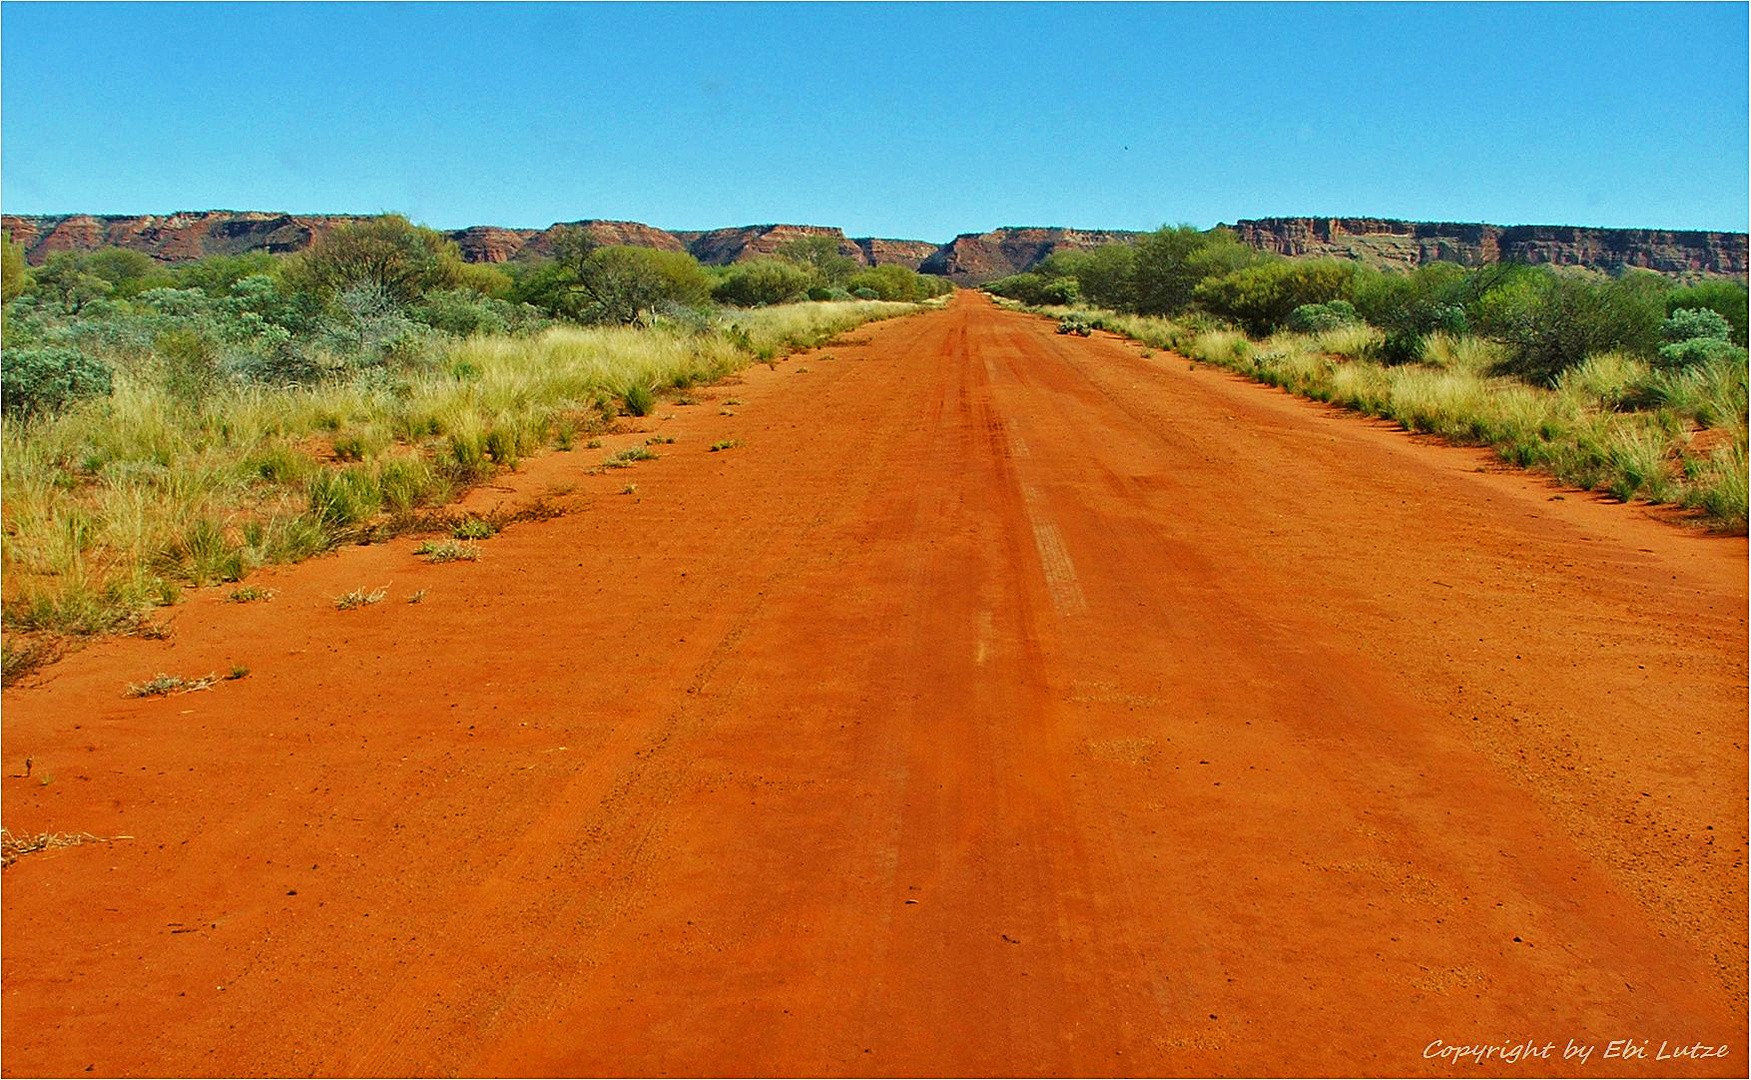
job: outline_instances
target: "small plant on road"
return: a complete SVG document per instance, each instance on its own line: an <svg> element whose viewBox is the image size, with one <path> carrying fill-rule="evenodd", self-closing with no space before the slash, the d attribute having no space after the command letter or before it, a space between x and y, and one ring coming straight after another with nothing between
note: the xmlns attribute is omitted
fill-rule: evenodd
<svg viewBox="0 0 1751 1080"><path fill-rule="evenodd" d="M476 561L480 552L479 545L453 541L425 541L415 549L415 554L423 555L429 563L441 563L457 561Z"/></svg>
<svg viewBox="0 0 1751 1080"><path fill-rule="evenodd" d="M713 444L709 447L710 452L719 452L739 447L741 444L741 440L723 440Z"/></svg>
<svg viewBox="0 0 1751 1080"><path fill-rule="evenodd" d="M452 536L458 539L467 540L476 540L489 538L499 531L498 526L491 522L478 518L470 517L458 524L452 531Z"/></svg>
<svg viewBox="0 0 1751 1080"><path fill-rule="evenodd" d="M609 457L602 463L609 468L627 468L637 461L656 459L658 455L644 447L638 446L624 448Z"/></svg>
<svg viewBox="0 0 1751 1080"><path fill-rule="evenodd" d="M8 866L18 858L24 855L50 849L73 846L88 843L105 843L108 839L87 833L65 834L42 833L16 837L7 830L0 828L0 866Z"/></svg>
<svg viewBox="0 0 1751 1080"><path fill-rule="evenodd" d="M350 591L334 599L335 607L339 610L349 610L364 606L376 604L382 601L388 592L386 588L370 591L361 588Z"/></svg>
<svg viewBox="0 0 1751 1080"><path fill-rule="evenodd" d="M627 388L622 395L622 402L626 412L634 416L646 416L654 406L655 400L653 393L649 388L641 385L634 385Z"/></svg>
<svg viewBox="0 0 1751 1080"><path fill-rule="evenodd" d="M193 692L208 689L219 680L215 673L201 678L189 679L164 673L160 673L152 678L141 683L128 685L126 696L137 697L167 696L171 694Z"/></svg>
<svg viewBox="0 0 1751 1080"><path fill-rule="evenodd" d="M230 592L227 596L228 601L239 603L244 603L271 599L275 594L273 590L265 589L255 586L244 586Z"/></svg>

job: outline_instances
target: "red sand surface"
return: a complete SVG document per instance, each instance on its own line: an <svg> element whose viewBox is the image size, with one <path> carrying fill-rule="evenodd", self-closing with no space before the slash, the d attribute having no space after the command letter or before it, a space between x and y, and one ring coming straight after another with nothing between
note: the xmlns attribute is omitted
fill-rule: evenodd
<svg viewBox="0 0 1751 1080"><path fill-rule="evenodd" d="M256 576L274 599L238 605L207 589L176 610L172 639L106 641L4 692L4 824L15 833L82 832L122 839L26 855L4 871L4 1074L1223 1074L1746 1075L1746 547L1493 467L1487 453L1444 447L1102 335L1085 340L963 294L944 311L884 323L648 419L661 459L593 476L585 469L646 433L535 460L474 503L514 502L557 487L578 512L505 530L473 562L426 566L403 539ZM129 700L123 690L161 671L190 676L251 669L202 693ZM1440 1048L1554 1042L1553 1058L1454 1066ZM1661 1044L1726 1046L1725 1058L1655 1060ZM339 612L336 595L387 586L384 603ZM1612 1040L1649 1040L1642 1059L1604 1058ZM1559 1059L1569 1039L1596 1049L1585 1066Z"/></svg>

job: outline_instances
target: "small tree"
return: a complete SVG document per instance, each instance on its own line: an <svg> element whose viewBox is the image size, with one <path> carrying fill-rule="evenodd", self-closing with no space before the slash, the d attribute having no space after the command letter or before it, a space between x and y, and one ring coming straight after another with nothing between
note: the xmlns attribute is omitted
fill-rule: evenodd
<svg viewBox="0 0 1751 1080"><path fill-rule="evenodd" d="M77 313L89 303L108 297L114 290L113 283L86 270L83 258L76 252L56 252L49 257L45 264L32 273L34 291L39 297L59 303L68 313Z"/></svg>
<svg viewBox="0 0 1751 1080"><path fill-rule="evenodd" d="M1079 295L1092 304L1116 310L1132 310L1136 302L1135 276L1137 261L1136 247L1128 244L1111 244L1084 251L1055 252L1040 265L1039 270L1045 277L1067 277L1076 280Z"/></svg>
<svg viewBox="0 0 1751 1080"><path fill-rule="evenodd" d="M174 281L172 275L149 256L140 251L106 246L85 255L83 261L84 270L111 283L114 297L129 297L156 285L171 285Z"/></svg>
<svg viewBox="0 0 1751 1080"><path fill-rule="evenodd" d="M1297 307L1324 303L1347 298L1353 283L1355 264L1339 260L1301 260L1279 259L1249 267L1221 277L1203 281L1194 291L1195 300L1210 312L1240 322L1252 333L1267 334L1282 326Z"/></svg>
<svg viewBox="0 0 1751 1080"><path fill-rule="evenodd" d="M1259 252L1242 244L1231 230L1219 228L1205 232L1183 223L1176 227L1166 227L1141 238L1136 245L1133 276L1135 309L1142 314L1178 315L1191 305L1198 285L1207 279L1225 276L1260 262L1264 258Z"/></svg>
<svg viewBox="0 0 1751 1080"><path fill-rule="evenodd" d="M29 276L24 257L23 246L13 242L8 232L0 231L0 258L4 259L0 266L0 300L8 301L21 294L29 283Z"/></svg>
<svg viewBox="0 0 1751 1080"><path fill-rule="evenodd" d="M705 304L710 296L710 287L697 261L685 253L626 246L610 246L597 249L584 260L576 289L582 301L577 308L578 316L585 322L632 324L669 306L696 307Z"/></svg>
<svg viewBox="0 0 1751 1080"><path fill-rule="evenodd" d="M404 216L390 214L335 226L317 240L310 249L289 258L282 273L291 288L311 291L327 298L357 284L375 285L398 302L411 302L430 290L456 287L463 281L463 262L456 244L434 230L411 224Z"/></svg>
<svg viewBox="0 0 1751 1080"><path fill-rule="evenodd" d="M579 225L561 225L554 230L552 243L553 259L558 266L570 272L574 280L582 280L589 258L602 246L588 230Z"/></svg>
<svg viewBox="0 0 1751 1080"><path fill-rule="evenodd" d="M810 234L793 238L778 245L775 251L777 255L814 271L822 282L830 286L843 286L859 266L858 261L842 253L840 242L830 235Z"/></svg>

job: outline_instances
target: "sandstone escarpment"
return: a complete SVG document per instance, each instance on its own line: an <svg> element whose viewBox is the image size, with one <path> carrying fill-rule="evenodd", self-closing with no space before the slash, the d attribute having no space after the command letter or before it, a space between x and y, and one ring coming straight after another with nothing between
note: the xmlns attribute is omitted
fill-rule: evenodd
<svg viewBox="0 0 1751 1080"><path fill-rule="evenodd" d="M513 256L519 258L550 258L554 252L554 243L562 228L581 228L597 243L604 246L636 246L668 251L686 251L686 246L675 234L640 223L614 220L585 219L574 222L557 223L544 230L532 231L524 246Z"/></svg>
<svg viewBox="0 0 1751 1080"><path fill-rule="evenodd" d="M1750 266L1745 233L1409 221L1373 218L1299 218L1244 219L1231 226L1245 244L1285 256L1345 257L1378 267L1413 268L1436 260L1474 265L1506 260L1613 271L1635 266L1673 275L1745 277ZM841 254L864 266L899 265L975 285L1035 267L1054 252L1133 242L1142 234L1133 231L1019 227L964 234L943 245L914 240L847 237L840 228L771 224L693 231L668 231L636 222L588 219L567 223L587 230L599 243L688 252L710 266L774 255L786 242L806 237L828 236ZM167 263L256 251L283 253L303 250L334 225L362 219L356 215L299 215L265 212L206 211L165 215L4 215L0 222L36 266L54 252L116 247L140 251ZM449 232L467 261L489 263L550 257L559 224L541 230L478 226Z"/></svg>
<svg viewBox="0 0 1751 1080"><path fill-rule="evenodd" d="M1533 225L1503 226L1481 223L1419 222L1369 218L1267 218L1237 221L1232 227L1243 242L1263 250L1290 256L1329 256L1355 259L1373 266L1410 268L1434 261L1450 261L1473 266L1499 261L1585 267L1609 272L1633 266L1675 275L1744 276L1748 269L1746 233L1628 229Z"/></svg>
<svg viewBox="0 0 1751 1080"><path fill-rule="evenodd" d="M925 241L919 241L864 237L852 240L861 251L864 262L871 266L898 265L915 271L939 249L939 245Z"/></svg>
<svg viewBox="0 0 1751 1080"><path fill-rule="evenodd" d="M140 251L166 262L186 261L213 255L234 255L252 251L289 252L309 247L316 237L338 223L360 220L353 215L295 215L260 212L209 211L166 215L66 215L36 216L4 215L0 222L15 242L23 245L27 262L39 266L52 252L93 250L105 246Z"/></svg>
<svg viewBox="0 0 1751 1080"><path fill-rule="evenodd" d="M517 256L538 231L502 228L494 226L476 226L450 233L449 237L456 243L465 261L476 263L504 263Z"/></svg>
<svg viewBox="0 0 1751 1080"><path fill-rule="evenodd" d="M803 238L826 237L834 241L840 254L861 263L866 262L864 252L837 228L801 225L771 224L725 228L697 233L676 234L687 239L687 249L702 263L709 265L723 265L774 255L786 243Z"/></svg>
<svg viewBox="0 0 1751 1080"><path fill-rule="evenodd" d="M962 284L979 284L1032 268L1056 251L1090 249L1110 244L1134 242L1140 234L1132 231L1023 227L1004 227L990 232L962 234L943 246L922 262L919 268L922 272L941 275Z"/></svg>

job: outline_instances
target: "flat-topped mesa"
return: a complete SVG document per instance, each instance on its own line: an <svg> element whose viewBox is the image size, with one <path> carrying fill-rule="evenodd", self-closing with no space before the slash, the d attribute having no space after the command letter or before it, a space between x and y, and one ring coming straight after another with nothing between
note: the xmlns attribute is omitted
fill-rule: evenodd
<svg viewBox="0 0 1751 1080"><path fill-rule="evenodd" d="M598 219L583 219L578 221L557 223L543 230L529 230L525 243L511 256L520 259L550 258L554 253L554 243L563 228L580 228L597 243L604 246L635 246L675 252L686 251L685 243L673 233L636 222ZM474 261L464 247L464 257Z"/></svg>
<svg viewBox="0 0 1751 1080"><path fill-rule="evenodd" d="M217 210L156 215L4 215L0 221L13 240L24 248L27 262L40 266L53 251L87 251L109 246L139 251L166 262L182 262L214 255L233 255L256 251L282 253L302 250L335 224L360 220L359 215L297 215L269 212L242 212Z"/></svg>
<svg viewBox="0 0 1751 1080"><path fill-rule="evenodd" d="M213 255L263 251L282 253L303 250L336 224L362 220L364 215L303 215L215 210L164 215L4 215L2 225L24 249L27 262L39 266L54 252L116 247L140 251L167 263L184 262ZM567 226L584 228L599 244L636 246L691 253L705 264L720 265L776 254L787 241L816 235L833 238L841 254L864 266L899 265L915 269L939 249L935 242L884 238L849 238L838 228L784 224L753 225L702 231L669 231L630 220L583 219L538 229L477 226L446 232L466 261L484 263L551 257L557 229Z"/></svg>
<svg viewBox="0 0 1751 1080"><path fill-rule="evenodd" d="M687 242L687 248L699 262L709 265L725 265L775 255L788 243L804 238L825 237L835 242L839 254L861 263L867 262L865 253L838 228L788 224L766 224L715 229L710 231L676 233Z"/></svg>
<svg viewBox="0 0 1751 1080"><path fill-rule="evenodd" d="M1751 266L1745 233L1410 221L1374 218L1281 217L1240 220L1231 227L1246 245L1292 257L1345 257L1376 267L1408 269L1438 260L1473 266L1505 260L1612 271L1636 266L1683 277L1745 277ZM972 286L1031 269L1056 251L1090 249L1112 243L1133 243L1143 234L1136 231L1015 226L961 235L944 245L915 240L847 237L839 228L788 224L753 225L707 230L665 230L629 220L584 219L537 229L478 226L447 232L467 261L486 263L549 257L562 224L583 228L601 244L637 246L688 253L710 266L775 255L788 241L810 237L830 237L840 254L863 266L898 265ZM336 224L363 220L365 216L216 210L158 215L0 215L0 221L32 265L40 265L54 252L116 247L142 252L167 263L259 251L285 253L303 250Z"/></svg>
<svg viewBox="0 0 1751 1080"><path fill-rule="evenodd" d="M941 246L933 242L884 238L865 237L852 240L861 251L865 263L871 266L897 265L917 271Z"/></svg>
<svg viewBox="0 0 1751 1080"><path fill-rule="evenodd" d="M1484 223L1420 222L1371 218L1300 218L1242 219L1231 226L1244 244L1287 256L1321 256L1349 258L1378 267L1411 268L1435 261L1449 261L1474 266L1500 261L1584 267L1608 272L1632 267L1672 274L1744 277L1751 266L1747 256L1747 234L1683 230L1626 229L1543 225L1503 226Z"/></svg>
<svg viewBox="0 0 1751 1080"><path fill-rule="evenodd" d="M532 237L540 234L539 230L512 229L494 226L475 226L449 233L449 238L457 244L464 260L473 263L502 263L507 262L522 252Z"/></svg>
<svg viewBox="0 0 1751 1080"><path fill-rule="evenodd" d="M962 234L940 248L922 263L919 271L944 276L960 284L976 285L1031 269L1055 252L1063 250L1087 250L1110 244L1134 242L1141 234L1135 231L1074 229L1057 227L1012 227L981 233Z"/></svg>

